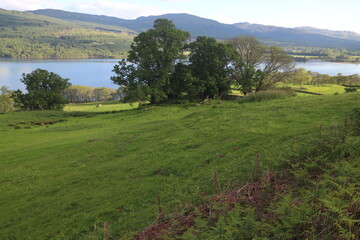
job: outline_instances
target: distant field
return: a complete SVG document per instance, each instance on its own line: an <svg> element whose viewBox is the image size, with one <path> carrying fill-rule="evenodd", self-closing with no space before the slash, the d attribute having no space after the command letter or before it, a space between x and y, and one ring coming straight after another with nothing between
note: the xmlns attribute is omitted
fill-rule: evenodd
<svg viewBox="0 0 360 240"><path fill-rule="evenodd" d="M284 163L283 153L290 151L293 140L300 142L318 134L320 125L333 129L343 122L343 118L360 100L360 93L323 96L293 97L285 99L241 104L228 101L211 101L202 105L185 104L144 106L134 109L129 105L114 103L101 103L103 107L95 108L98 103L67 105L64 112L49 111L29 112L18 112L0 115L0 233L1 239L102 239L102 223L109 221L111 239L132 239L133 234L154 221L158 211L157 196L161 196L161 207L166 212L183 209L188 203L199 203L210 197L214 193L212 177L214 170L218 171L221 188L225 190L236 184L242 183L252 178L256 153L261 155L261 168L265 170L279 169Z"/></svg>
<svg viewBox="0 0 360 240"><path fill-rule="evenodd" d="M311 85L302 85L290 84L278 83L277 87L290 87L295 90L308 91L306 92L318 93L324 95L329 95L345 93L345 87L343 86L338 85L334 84ZM234 88L231 90L231 94L233 95L244 96L239 91ZM298 96L309 96L309 94L303 93L297 93Z"/></svg>
<svg viewBox="0 0 360 240"><path fill-rule="evenodd" d="M92 102L90 103L69 104L64 107L64 111L69 112L74 112L78 111L85 112L101 112L114 111L127 110L132 109L138 107L138 103L130 104L125 104L118 102Z"/></svg>
<svg viewBox="0 0 360 240"><path fill-rule="evenodd" d="M327 95L340 94L345 92L344 88L346 87L334 84L330 84L314 85L298 85L290 84L286 84L281 86L288 86L295 90L299 90L306 91L314 93L318 93L320 94ZM308 96L308 94L302 93L296 93L300 96Z"/></svg>

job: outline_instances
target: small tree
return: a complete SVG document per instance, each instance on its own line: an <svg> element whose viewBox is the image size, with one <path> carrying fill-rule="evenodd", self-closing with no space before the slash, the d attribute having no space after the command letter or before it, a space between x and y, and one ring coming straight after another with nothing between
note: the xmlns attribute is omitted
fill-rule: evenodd
<svg viewBox="0 0 360 240"><path fill-rule="evenodd" d="M255 37L240 36L227 41L234 47L238 54L233 63L234 71L232 76L239 88L239 90L245 94L265 89L277 82L282 81L294 68L291 57L285 54L282 48L275 46L264 46L259 43Z"/></svg>
<svg viewBox="0 0 360 240"><path fill-rule="evenodd" d="M4 85L0 87L0 113L4 113L6 112L13 111L14 109L14 102L12 98L11 97L11 92L9 88L6 86Z"/></svg>
<svg viewBox="0 0 360 240"><path fill-rule="evenodd" d="M299 68L297 69L288 75L284 82L289 83L297 84L301 85L303 84L307 84L311 83L312 79L312 77L309 73L305 68Z"/></svg>
<svg viewBox="0 0 360 240"><path fill-rule="evenodd" d="M134 38L134 42L131 46L127 59L114 66L113 72L117 75L110 78L116 84L126 87L126 96L127 100L148 100L152 103L163 101L168 98L170 86L170 76L173 71L176 60L182 57L182 50L190 36L190 33L177 29L173 23L166 19L157 19L154 23L154 27L145 32L140 33L138 36Z"/></svg>
<svg viewBox="0 0 360 240"><path fill-rule="evenodd" d="M62 109L66 101L61 92L71 85L71 83L69 83L69 79L65 79L61 77L57 74L41 69L37 69L32 72L28 74L23 74L21 81L26 87L27 93L24 93L20 90L13 92L12 97L14 100L17 107L28 110L50 110L54 109L58 110Z"/></svg>

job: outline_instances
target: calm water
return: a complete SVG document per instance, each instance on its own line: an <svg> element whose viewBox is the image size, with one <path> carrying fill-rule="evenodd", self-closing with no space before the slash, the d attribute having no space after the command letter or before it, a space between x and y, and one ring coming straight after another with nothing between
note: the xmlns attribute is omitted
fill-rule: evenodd
<svg viewBox="0 0 360 240"><path fill-rule="evenodd" d="M83 85L95 87L107 87L118 88L118 85L114 85L110 79L114 74L112 71L114 65L118 63L118 59L93 59L59 60L55 59L47 60L22 60L0 59L0 85L6 85L10 87L10 89L18 89L25 90L24 85L19 81L22 77L22 73L29 73L38 68L44 69L50 72L54 72L64 78L69 78L72 85Z"/></svg>
<svg viewBox="0 0 360 240"><path fill-rule="evenodd" d="M64 78L69 78L71 83L74 85L83 85L97 87L110 87L117 88L118 86L113 84L109 78L114 75L112 72L113 66L118 63L118 59L93 59L59 60L26 60L0 59L0 85L8 85L12 90L19 89L24 90L24 85L19 81L23 73L29 73L38 68L44 69L58 74ZM332 75L336 75L341 72L343 75L360 74L360 64L350 64L323 62L309 61L305 63L297 63L297 67L302 67L315 72Z"/></svg>

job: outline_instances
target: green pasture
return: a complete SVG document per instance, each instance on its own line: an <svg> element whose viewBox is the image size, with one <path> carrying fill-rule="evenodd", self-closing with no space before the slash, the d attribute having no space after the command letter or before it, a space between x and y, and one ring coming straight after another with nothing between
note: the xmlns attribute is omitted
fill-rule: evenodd
<svg viewBox="0 0 360 240"><path fill-rule="evenodd" d="M329 95L340 94L345 93L345 87L340 85L332 84L311 85L306 85L288 84L280 83L279 82L278 87L289 87L293 89L294 90L306 91L309 92L316 93L324 95ZM309 96L309 94L303 93L297 93L298 96Z"/></svg>
<svg viewBox="0 0 360 240"><path fill-rule="evenodd" d="M201 104L183 104L144 106L138 107L116 103L101 103L101 107L95 108L100 103L67 105L64 112L49 111L8 113L0 115L0 239L102 239L102 224L109 221L111 239L132 239L133 234L153 222L158 212L157 196L160 196L162 209L167 213L182 209L187 205L202 202L214 193L212 175L217 169L222 190L230 189L232 185L242 183L252 178L256 153L261 155L260 165L262 169L278 169L284 164L284 153L289 152L293 141L302 142L319 132L319 128L335 128L344 123L343 117L353 108L360 105L360 93L298 97L251 103L242 103L227 101L212 101Z"/></svg>
<svg viewBox="0 0 360 240"><path fill-rule="evenodd" d="M78 112L76 111L85 112L107 112L114 111L127 110L132 109L138 107L138 103L126 104L120 104L117 102L107 101L109 102L97 102L83 103L69 104L64 107L64 111L69 112Z"/></svg>

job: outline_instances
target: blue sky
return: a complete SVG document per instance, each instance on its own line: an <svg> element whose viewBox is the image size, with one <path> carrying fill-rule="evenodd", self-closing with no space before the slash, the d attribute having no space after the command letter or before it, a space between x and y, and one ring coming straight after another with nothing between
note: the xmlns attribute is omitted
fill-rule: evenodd
<svg viewBox="0 0 360 240"><path fill-rule="evenodd" d="M157 15L167 13L187 13L216 20L220 22L227 23L247 22L254 23L287 27L309 26L334 30L348 30L360 33L360 0L221 0L126 0L23 0L0 0L0 7L9 10L32 10L46 8L52 8L94 14L108 15L128 19L132 19L142 16Z"/></svg>

